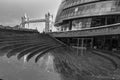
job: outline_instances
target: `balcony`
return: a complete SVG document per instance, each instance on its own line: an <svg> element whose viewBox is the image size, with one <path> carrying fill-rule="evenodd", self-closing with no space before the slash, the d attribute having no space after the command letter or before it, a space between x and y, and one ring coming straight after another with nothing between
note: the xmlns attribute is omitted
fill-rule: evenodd
<svg viewBox="0 0 120 80"><path fill-rule="evenodd" d="M48 33L54 37L83 37L94 36L107 35L111 35L120 34L120 23L116 23L116 24L109 25L96 27L91 28L87 28L80 30L76 30L72 31L74 30L70 31L62 32L58 32Z"/></svg>
<svg viewBox="0 0 120 80"><path fill-rule="evenodd" d="M66 4L63 9L68 9L66 8L72 7L78 5L88 4L89 3L98 2L100 0L73 0L75 1L67 2L66 3Z"/></svg>
<svg viewBox="0 0 120 80"><path fill-rule="evenodd" d="M58 24L60 19L62 21L66 20L79 18L90 17L96 16L109 15L116 14L120 14L120 11L115 9L119 8L118 7L114 5L114 1L103 1L105 2L94 3L87 5L74 7L69 9L63 10L60 16L58 16L59 18L59 20L57 19L56 23L57 22ZM77 7L77 12L76 10Z"/></svg>

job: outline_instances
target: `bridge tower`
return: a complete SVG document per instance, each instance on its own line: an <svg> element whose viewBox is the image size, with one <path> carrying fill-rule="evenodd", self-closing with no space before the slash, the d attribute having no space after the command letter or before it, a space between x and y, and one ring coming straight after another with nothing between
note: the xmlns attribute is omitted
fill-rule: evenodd
<svg viewBox="0 0 120 80"><path fill-rule="evenodd" d="M27 23L29 20L29 18L25 12L25 14L22 18L21 16L21 24L20 24L22 28L26 28L25 27L26 22L28 25L30 23Z"/></svg>
<svg viewBox="0 0 120 80"><path fill-rule="evenodd" d="M21 17L21 22L20 26L23 28L25 28L25 18L23 17Z"/></svg>
<svg viewBox="0 0 120 80"><path fill-rule="evenodd" d="M50 32L50 13L46 13L48 14L45 14L45 21L46 19L45 26L45 32Z"/></svg>

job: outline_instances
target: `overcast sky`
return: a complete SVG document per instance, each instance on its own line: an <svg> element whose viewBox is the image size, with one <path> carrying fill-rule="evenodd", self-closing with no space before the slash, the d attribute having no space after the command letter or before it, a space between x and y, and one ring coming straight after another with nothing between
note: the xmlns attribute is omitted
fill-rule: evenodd
<svg viewBox="0 0 120 80"><path fill-rule="evenodd" d="M19 24L20 24L21 20L21 18L25 13L31 18L38 18L36 19L41 18L39 19L44 18L44 14L48 12L48 11L54 15L54 18L57 12L57 10L61 1L62 0L0 0L0 24L4 25L8 25L13 26Z"/></svg>

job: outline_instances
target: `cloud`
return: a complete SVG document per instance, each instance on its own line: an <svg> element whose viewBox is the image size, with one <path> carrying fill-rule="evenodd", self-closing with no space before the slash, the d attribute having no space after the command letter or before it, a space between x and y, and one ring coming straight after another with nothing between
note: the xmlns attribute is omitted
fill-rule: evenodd
<svg viewBox="0 0 120 80"><path fill-rule="evenodd" d="M45 12L46 14L49 10L53 15L54 13L54 18L57 12L57 10L61 0L0 0L0 23L4 25L9 25L9 23L11 27L12 26L18 24L19 24L20 21L22 16L26 13L27 13L30 18L44 18Z"/></svg>

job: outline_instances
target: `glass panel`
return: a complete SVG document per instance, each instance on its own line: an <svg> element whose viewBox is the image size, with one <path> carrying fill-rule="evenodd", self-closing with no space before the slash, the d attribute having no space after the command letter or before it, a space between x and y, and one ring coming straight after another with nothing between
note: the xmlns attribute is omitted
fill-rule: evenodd
<svg viewBox="0 0 120 80"><path fill-rule="evenodd" d="M110 12L116 9L112 9L115 8L114 3L114 1L103 1L105 2L94 3L88 4L81 6L79 6L67 9L63 11L63 13L66 12L67 11L71 11L66 14L71 14L71 12L75 13L75 9L78 8L77 14L81 14L79 15L80 17L84 16L88 16L97 15L101 15L105 13ZM65 14L63 14L63 15L64 15ZM74 16L75 16L75 15L74 14Z"/></svg>
<svg viewBox="0 0 120 80"><path fill-rule="evenodd" d="M89 28L91 24L91 18L87 18L89 19L83 19L73 20L72 23L72 30L81 30L83 28Z"/></svg>
<svg viewBox="0 0 120 80"><path fill-rule="evenodd" d="M97 18L92 18L91 28L92 27L102 26L105 25L105 17L95 17Z"/></svg>
<svg viewBox="0 0 120 80"><path fill-rule="evenodd" d="M82 28L82 21L80 20L74 20L72 23L72 30L81 30Z"/></svg>

